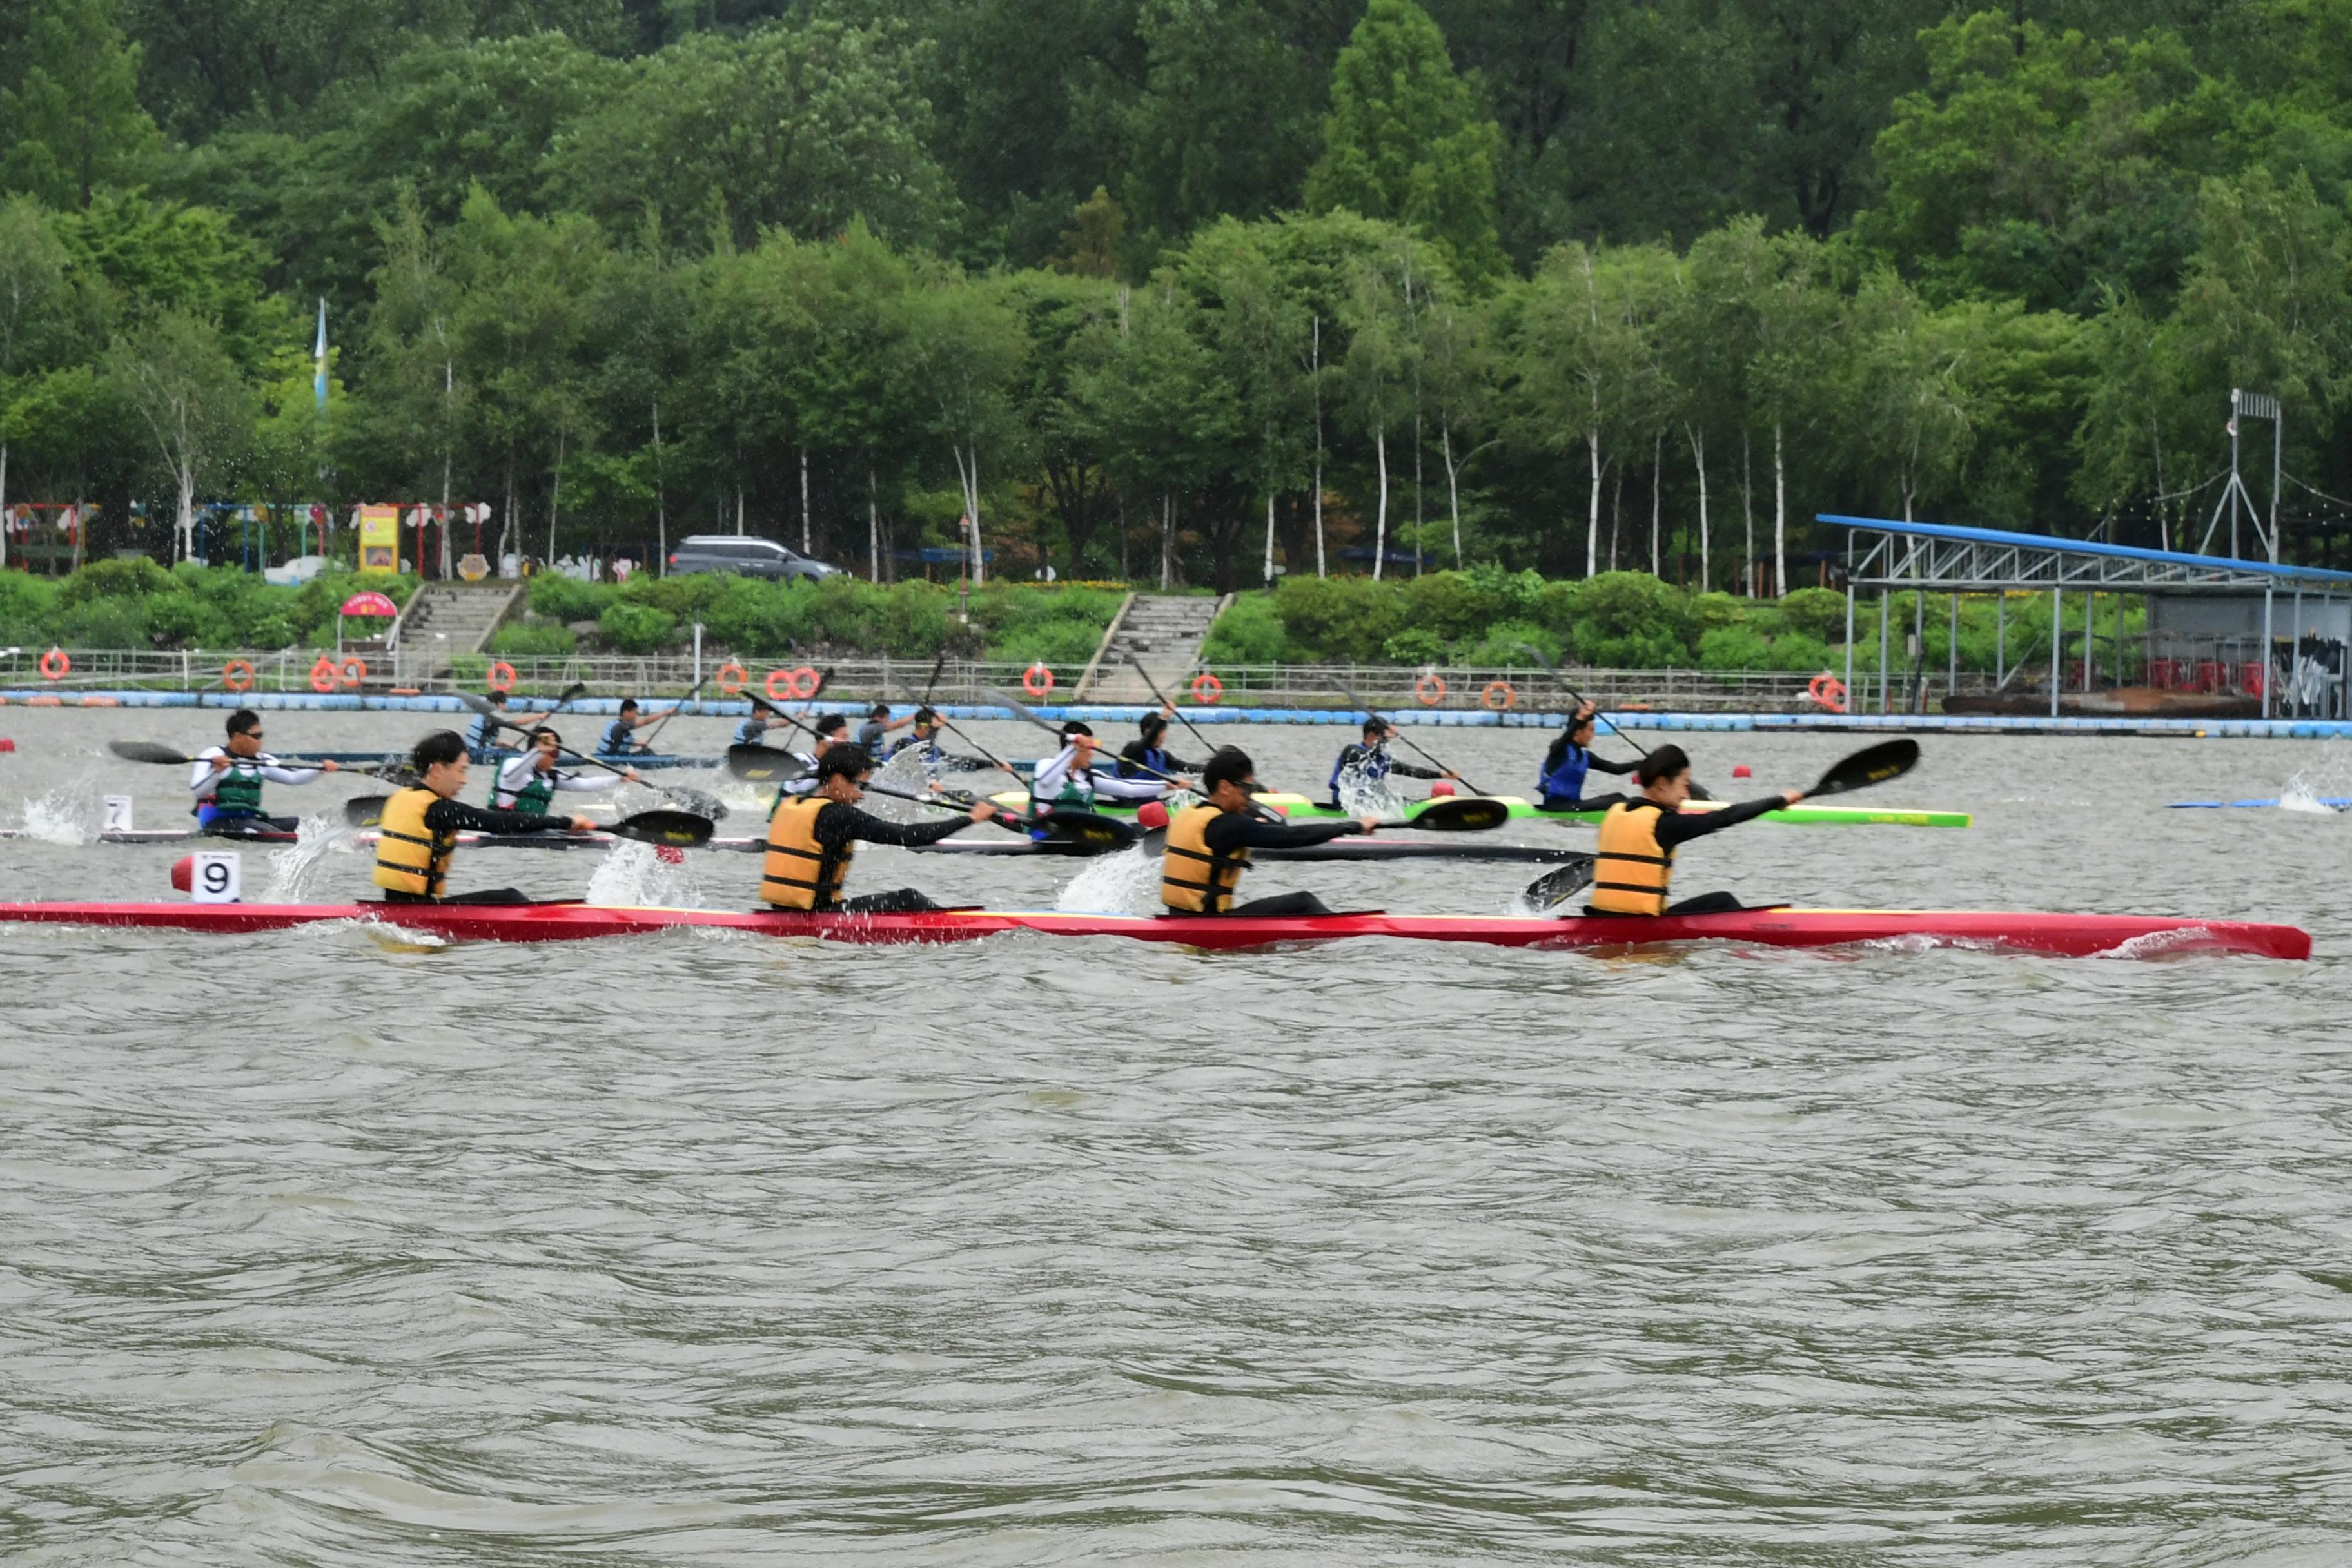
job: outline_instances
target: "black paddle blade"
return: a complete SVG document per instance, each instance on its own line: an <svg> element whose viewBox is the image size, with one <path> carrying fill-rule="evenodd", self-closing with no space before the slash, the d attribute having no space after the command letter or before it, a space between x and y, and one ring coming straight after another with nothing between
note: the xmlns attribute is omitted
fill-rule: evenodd
<svg viewBox="0 0 2352 1568"><path fill-rule="evenodd" d="M1054 841L1082 846L1093 850L1103 851L1123 848L1135 842L1139 832L1131 824L1095 813L1058 810L1034 820L1034 826Z"/></svg>
<svg viewBox="0 0 2352 1568"><path fill-rule="evenodd" d="M659 846L698 847L709 842L715 829L711 819L683 811L654 810L634 815L612 825L606 831L613 836Z"/></svg>
<svg viewBox="0 0 2352 1568"><path fill-rule="evenodd" d="M729 807L713 795L688 786L677 785L656 786L657 793L673 805L695 815L709 818L714 823L726 820Z"/></svg>
<svg viewBox="0 0 2352 1568"><path fill-rule="evenodd" d="M365 795L352 798L344 803L343 811L347 824L353 827L369 827L380 825L383 809L388 804L390 797L383 795Z"/></svg>
<svg viewBox="0 0 2352 1568"><path fill-rule="evenodd" d="M1509 807L1503 801L1480 797L1451 797L1433 800L1401 826L1434 832L1481 832L1498 827L1509 819Z"/></svg>
<svg viewBox="0 0 2352 1568"><path fill-rule="evenodd" d="M1845 757L1830 768L1808 795L1817 796L1841 794L1883 783L1909 772L1919 762L1920 749L1915 739L1898 738L1875 744Z"/></svg>
<svg viewBox="0 0 2352 1568"><path fill-rule="evenodd" d="M727 769L733 776L756 784L780 784L803 776L806 765L796 756L775 748L752 743L730 746L727 754Z"/></svg>
<svg viewBox="0 0 2352 1568"><path fill-rule="evenodd" d="M1580 894L1591 884L1594 877L1594 857L1589 854L1579 854L1530 884L1521 895L1527 905L1538 913L1548 912Z"/></svg>
<svg viewBox="0 0 2352 1568"><path fill-rule="evenodd" d="M108 748L115 755L124 760L136 763L160 764L187 764L194 760L181 752L157 743L133 741L113 741Z"/></svg>

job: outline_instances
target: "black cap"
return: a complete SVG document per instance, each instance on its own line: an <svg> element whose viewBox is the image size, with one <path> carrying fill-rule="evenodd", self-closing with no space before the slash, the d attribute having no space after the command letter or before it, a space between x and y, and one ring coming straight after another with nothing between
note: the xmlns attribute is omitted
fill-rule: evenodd
<svg viewBox="0 0 2352 1568"><path fill-rule="evenodd" d="M1092 737L1094 732L1088 725L1079 721L1069 721L1061 727L1060 735L1066 742L1075 737Z"/></svg>

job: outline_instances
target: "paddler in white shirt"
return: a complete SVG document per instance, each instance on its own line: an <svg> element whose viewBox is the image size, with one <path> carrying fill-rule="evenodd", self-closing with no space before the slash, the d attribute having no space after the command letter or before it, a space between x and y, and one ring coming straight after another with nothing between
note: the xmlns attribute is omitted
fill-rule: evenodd
<svg viewBox="0 0 2352 1568"><path fill-rule="evenodd" d="M1183 778L1163 779L1150 776L1119 777L1115 770L1096 771L1095 763L1099 752L1089 725L1072 720L1060 729L1065 746L1055 757L1038 763L1030 791L1033 809L1065 805L1086 811L1094 811L1098 797L1139 803L1161 798L1172 790L1192 788L1191 782Z"/></svg>
<svg viewBox="0 0 2352 1568"><path fill-rule="evenodd" d="M497 809L546 814L557 792L593 793L613 789L624 783L642 782L635 768L625 768L619 772L568 773L560 768L561 737L551 727L538 726L530 732L530 748L501 764L495 773L489 804Z"/></svg>
<svg viewBox="0 0 2352 1568"><path fill-rule="evenodd" d="M227 716L225 745L206 747L194 756L189 788L195 800L193 810L202 832L233 834L243 828L266 827L289 834L299 829L299 818L268 816L261 810L261 789L264 782L298 786L313 783L324 773L338 771L331 759L313 767L288 768L260 748L265 734L257 711L240 708Z"/></svg>

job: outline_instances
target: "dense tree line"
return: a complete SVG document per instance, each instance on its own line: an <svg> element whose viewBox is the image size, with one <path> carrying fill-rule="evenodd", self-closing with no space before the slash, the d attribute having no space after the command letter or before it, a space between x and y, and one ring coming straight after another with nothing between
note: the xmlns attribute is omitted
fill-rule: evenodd
<svg viewBox="0 0 2352 1568"><path fill-rule="evenodd" d="M1253 585L1267 576L1486 564L1567 576L1639 568L1702 593L1818 582L1816 510L1922 515L2194 547L2202 536L2232 386L2275 392L2286 405L2288 556L2316 560L2336 543L2351 303L2352 0L2045 0L1980 11L1916 0L34 0L0 23L0 499L98 502L96 545L187 555L205 501L489 500L500 545L535 554L640 552L680 533L749 527L888 576L891 550L976 536L998 571ZM324 410L312 396L311 336L322 300L334 349Z"/></svg>

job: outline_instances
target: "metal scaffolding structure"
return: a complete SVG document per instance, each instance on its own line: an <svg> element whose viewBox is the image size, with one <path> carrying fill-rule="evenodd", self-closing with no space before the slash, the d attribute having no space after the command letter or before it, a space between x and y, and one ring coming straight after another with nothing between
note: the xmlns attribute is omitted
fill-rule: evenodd
<svg viewBox="0 0 2352 1568"><path fill-rule="evenodd" d="M2321 625L2332 623L2337 601L2352 602L2352 572L2138 548L1992 530L1819 513L1815 521L1848 529L1846 586L1846 687L1853 688L1856 590L1875 587L1880 596L1882 685L1888 655L1887 596L1895 591L1918 594L1914 611L1924 631L1924 595L2050 593L2053 628L2063 628L2064 595L2071 590L2090 596L2085 628L2092 625L2098 595L2261 599L2262 713L2272 717L2279 681L2272 679L2280 599L2290 600L2294 661L2312 631L2305 603L2318 605ZM2050 714L2059 713L2063 635L2053 633L2051 651ZM2093 654L2086 632L2084 663L2087 676ZM2346 698L2339 679L2332 700L2340 708ZM1957 620L1954 616L1952 662L1957 671Z"/></svg>

